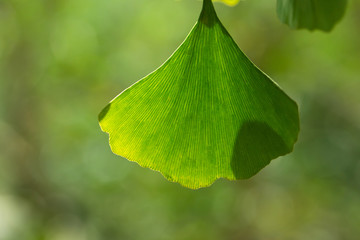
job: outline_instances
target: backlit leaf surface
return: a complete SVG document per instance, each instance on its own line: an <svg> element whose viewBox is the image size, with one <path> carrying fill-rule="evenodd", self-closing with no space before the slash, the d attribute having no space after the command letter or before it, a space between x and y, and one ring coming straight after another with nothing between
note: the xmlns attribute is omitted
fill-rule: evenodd
<svg viewBox="0 0 360 240"><path fill-rule="evenodd" d="M193 189L208 186L218 178L237 179L250 178L275 158L291 152L299 131L298 109L296 104L266 75L261 71L245 56L219 21L210 0L205 0L200 18L184 42L168 60L157 70L128 88L109 103L99 116L101 128L110 135L110 145L113 152L141 165L161 172L166 178Z"/></svg>
<svg viewBox="0 0 360 240"><path fill-rule="evenodd" d="M328 31L332 30L336 23L341 20L346 10L347 0L277 0L277 12L279 17L282 22L288 24L291 28L298 29L305 28L311 30L320 29L318 30Z"/></svg>

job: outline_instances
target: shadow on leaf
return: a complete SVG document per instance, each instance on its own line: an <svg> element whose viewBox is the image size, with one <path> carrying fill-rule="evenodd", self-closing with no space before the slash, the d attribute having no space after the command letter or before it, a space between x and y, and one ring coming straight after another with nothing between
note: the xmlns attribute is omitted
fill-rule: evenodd
<svg viewBox="0 0 360 240"><path fill-rule="evenodd" d="M287 146L283 140L271 127L264 123L255 121L244 122L239 131L234 145L231 163L231 167L235 177L238 179L243 179L250 178L267 165L269 164L271 160L291 152L291 149Z"/></svg>
<svg viewBox="0 0 360 240"><path fill-rule="evenodd" d="M101 122L107 114L110 108L111 104L110 103L99 113L98 118L99 122Z"/></svg>

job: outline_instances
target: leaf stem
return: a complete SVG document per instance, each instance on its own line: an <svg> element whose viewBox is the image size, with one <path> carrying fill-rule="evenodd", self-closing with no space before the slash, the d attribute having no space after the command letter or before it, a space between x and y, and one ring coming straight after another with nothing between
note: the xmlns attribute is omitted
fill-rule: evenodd
<svg viewBox="0 0 360 240"><path fill-rule="evenodd" d="M212 0L204 0L203 3L202 11L199 18L199 22L209 26L213 26L218 20L218 18L213 5Z"/></svg>

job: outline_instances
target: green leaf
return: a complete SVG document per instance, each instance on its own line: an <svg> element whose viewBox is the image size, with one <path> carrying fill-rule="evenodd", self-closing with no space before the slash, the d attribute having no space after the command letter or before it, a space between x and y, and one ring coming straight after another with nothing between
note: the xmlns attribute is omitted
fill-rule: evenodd
<svg viewBox="0 0 360 240"><path fill-rule="evenodd" d="M282 22L290 26L291 28L298 29L307 28L305 29L313 30L317 29L325 31L331 31L337 22L341 20L344 15L346 8L347 0L277 0L277 12L278 16Z"/></svg>
<svg viewBox="0 0 360 240"><path fill-rule="evenodd" d="M200 18L184 42L164 64L154 72L142 79L113 99L99 115L101 129L110 134L110 145L113 152L143 166L159 171L169 180L178 182L184 186L194 189L211 185L217 178L226 178L230 180L248 178L254 175L274 158L291 152L299 131L299 122L297 105L266 75L253 64L242 52L218 19L210 0L205 0Z"/></svg>

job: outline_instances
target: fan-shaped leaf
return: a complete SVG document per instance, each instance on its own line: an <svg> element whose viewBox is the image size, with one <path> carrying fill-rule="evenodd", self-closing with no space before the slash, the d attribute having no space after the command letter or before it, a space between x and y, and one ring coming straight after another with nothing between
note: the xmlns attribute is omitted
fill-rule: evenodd
<svg viewBox="0 0 360 240"><path fill-rule="evenodd" d="M210 0L205 0L200 18L184 42L176 51L161 67L120 94L100 113L99 119L102 130L110 134L110 145L113 152L141 165L161 172L166 178L190 188L206 187L219 178L238 179L251 177L276 157L291 152L299 131L299 126L297 105L267 76L255 66L241 51L218 19Z"/></svg>
<svg viewBox="0 0 360 240"><path fill-rule="evenodd" d="M292 28L298 29L305 28L311 30L319 29L325 31L331 31L337 22L341 20L346 10L347 0L277 0L277 12L279 17L282 22L288 25Z"/></svg>

